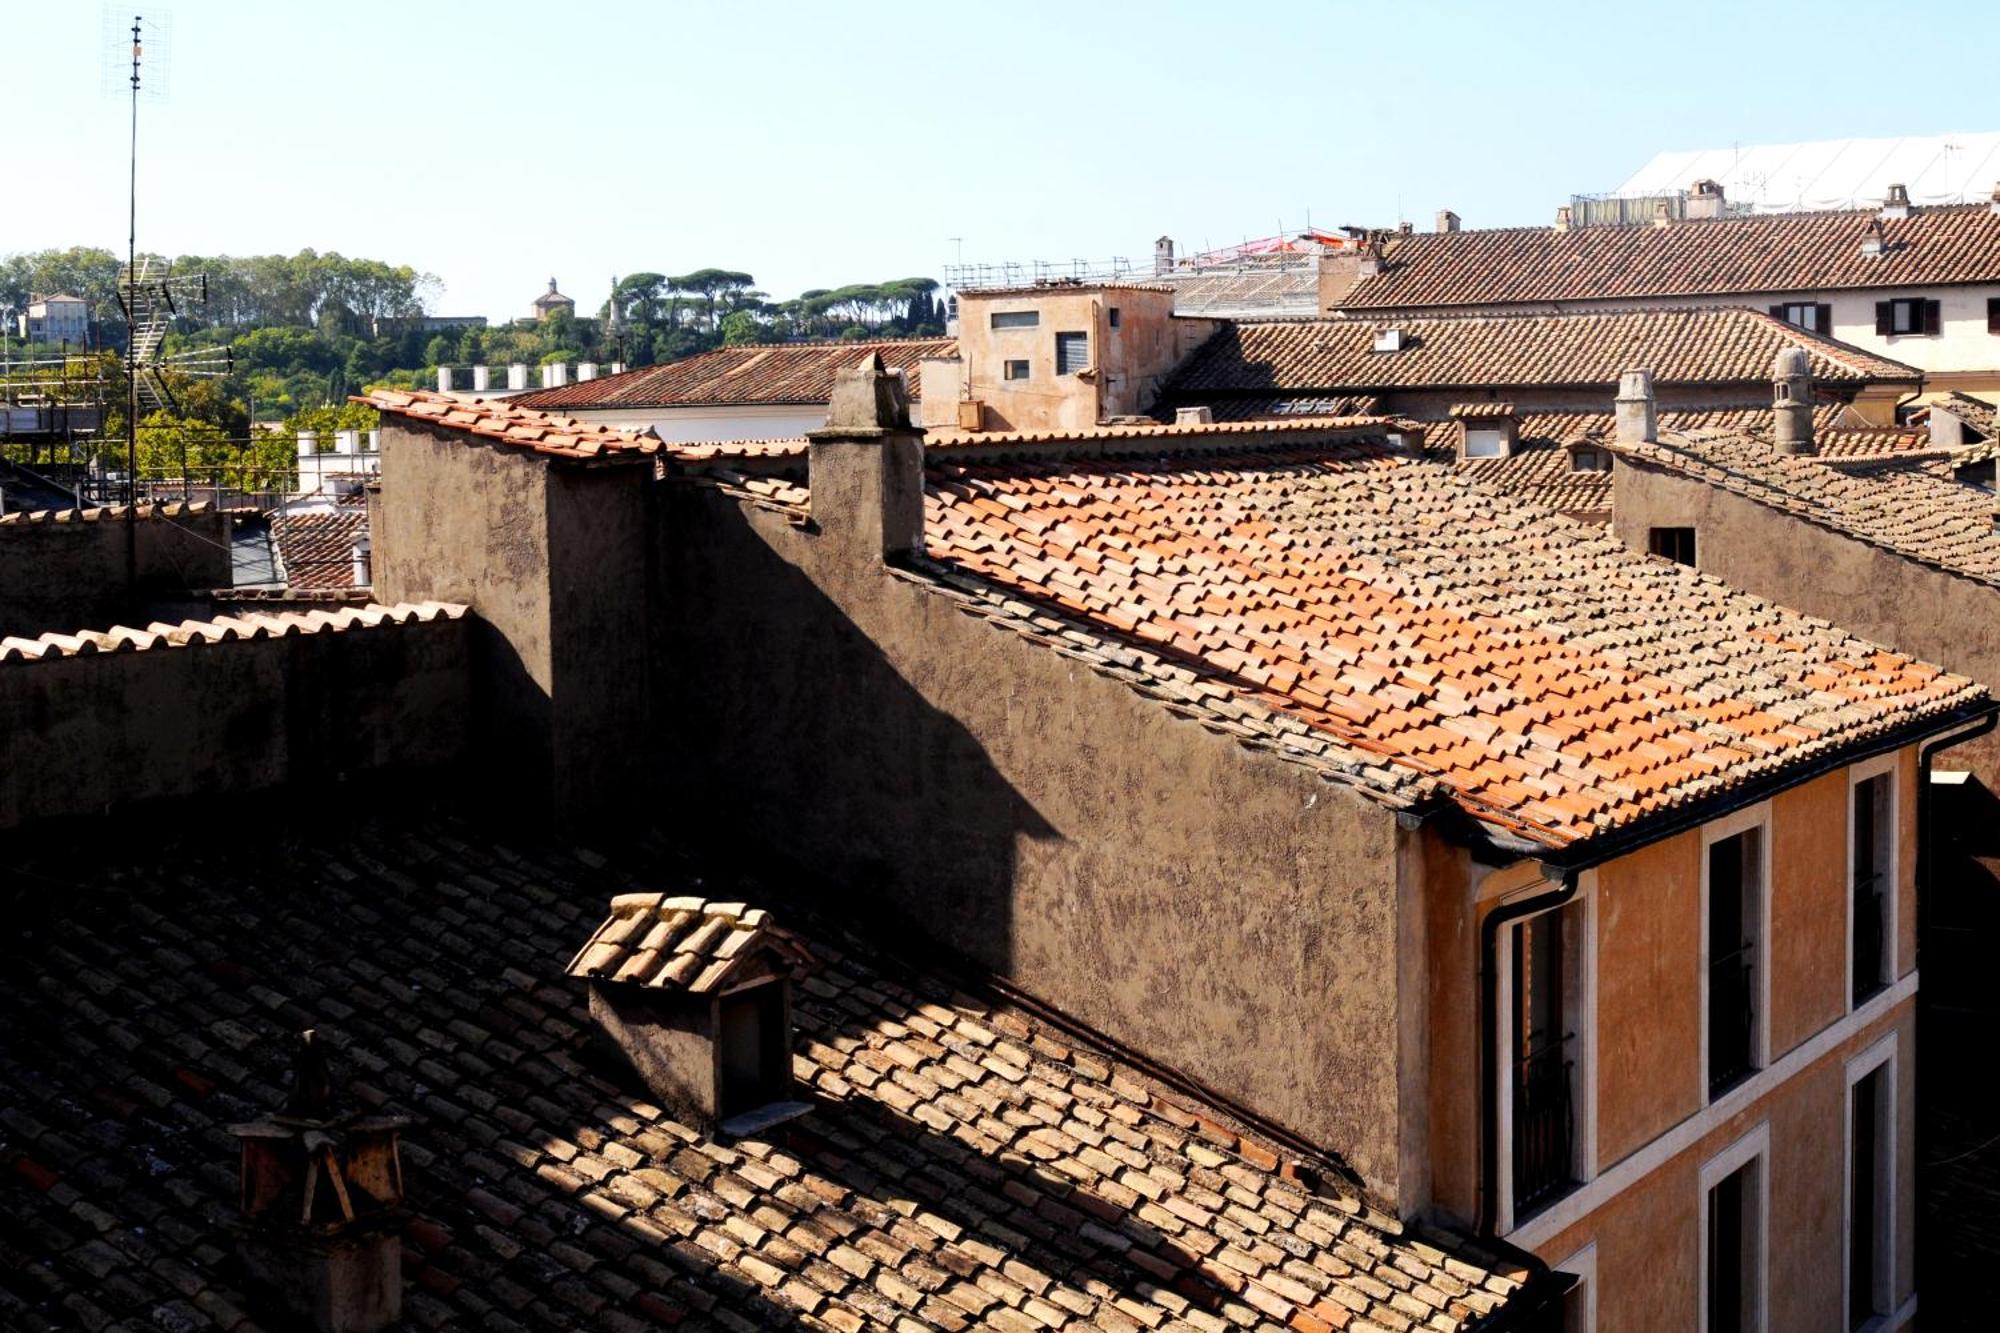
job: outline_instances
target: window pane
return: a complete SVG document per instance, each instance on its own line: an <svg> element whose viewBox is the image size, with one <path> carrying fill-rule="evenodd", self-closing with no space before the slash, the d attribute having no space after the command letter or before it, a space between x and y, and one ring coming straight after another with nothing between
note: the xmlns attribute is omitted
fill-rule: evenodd
<svg viewBox="0 0 2000 1333"><path fill-rule="evenodd" d="M991 317L991 327L996 330L1034 328L1039 326L1039 311L1020 311L1018 312L996 312Z"/></svg>
<svg viewBox="0 0 2000 1333"><path fill-rule="evenodd" d="M1858 1329L1884 1310L1877 1306L1875 1278L1879 1238L1877 1232L1878 1127L1876 1123L1877 1091L1883 1071L1878 1069L1858 1081L1852 1088L1849 1235L1849 1328Z"/></svg>
<svg viewBox="0 0 2000 1333"><path fill-rule="evenodd" d="M1709 1333L1747 1333L1746 1305L1749 1292L1745 1260L1748 1240L1744 1205L1746 1201L1745 1176L1748 1167L1731 1174L1710 1190L1707 1223L1709 1265L1707 1300Z"/></svg>
<svg viewBox="0 0 2000 1333"><path fill-rule="evenodd" d="M1755 834L1745 834L1715 842L1709 849L1709 955L1708 997L1709 1082L1711 1097L1729 1088L1754 1068L1754 990L1759 960L1751 927L1756 889L1754 882Z"/></svg>
<svg viewBox="0 0 2000 1333"><path fill-rule="evenodd" d="M1853 999L1856 1005L1883 988L1886 978L1888 894L1894 889L1888 882L1889 856L1889 778L1884 774L1856 784L1853 789L1852 906Z"/></svg>

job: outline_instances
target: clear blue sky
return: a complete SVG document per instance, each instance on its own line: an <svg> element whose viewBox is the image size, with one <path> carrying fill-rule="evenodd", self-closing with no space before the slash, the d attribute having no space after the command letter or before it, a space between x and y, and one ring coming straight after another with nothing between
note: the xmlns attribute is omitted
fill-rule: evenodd
<svg viewBox="0 0 2000 1333"><path fill-rule="evenodd" d="M1569 193L1610 189L1662 149L2000 129L2000 111L1983 87L2000 35L2000 3L1801 4L1157 3L682 3L672 0L273 3L181 0L171 6L169 91L141 108L140 242L154 251L249 254L312 248L412 264L445 280L439 312L520 315L552 274L586 311L602 303L611 274L718 266L751 271L770 294L938 272L962 247L966 260L1144 257L1162 232L1195 249L1302 224L1386 224L1452 207L1473 227L1548 220ZM88 0L0 0L14 154L0 211L0 253L82 243L124 248L126 107L104 92L104 14Z"/></svg>

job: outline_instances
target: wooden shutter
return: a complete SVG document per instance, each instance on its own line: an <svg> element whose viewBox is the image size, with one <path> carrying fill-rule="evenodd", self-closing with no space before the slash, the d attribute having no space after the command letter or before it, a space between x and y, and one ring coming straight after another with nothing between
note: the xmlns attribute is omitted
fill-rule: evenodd
<svg viewBox="0 0 2000 1333"><path fill-rule="evenodd" d="M2000 334L2000 298L1988 298L1987 305L1988 329L1989 334Z"/></svg>
<svg viewBox="0 0 2000 1333"><path fill-rule="evenodd" d="M1876 305L1876 334L1886 336L1893 332L1893 302L1887 301L1878 301Z"/></svg>
<svg viewBox="0 0 2000 1333"><path fill-rule="evenodd" d="M1817 321L1817 332L1831 338L1833 329L1832 308L1830 304L1820 304L1817 308L1818 312Z"/></svg>
<svg viewBox="0 0 2000 1333"><path fill-rule="evenodd" d="M1922 331L1927 335L1938 335L1941 331L1941 302L1937 300L1926 300L1922 302L1921 317Z"/></svg>

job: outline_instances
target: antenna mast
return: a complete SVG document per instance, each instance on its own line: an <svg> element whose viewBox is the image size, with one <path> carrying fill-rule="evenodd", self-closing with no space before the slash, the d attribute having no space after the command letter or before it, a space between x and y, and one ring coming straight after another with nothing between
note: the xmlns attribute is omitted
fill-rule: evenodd
<svg viewBox="0 0 2000 1333"><path fill-rule="evenodd" d="M131 127L128 169L128 289L126 375L128 392L126 506L125 512L127 596L136 613L138 596L136 507L137 501L136 435L138 412L137 322L135 309L138 288L136 262L136 139L138 119L138 97L141 80L141 16L135 15L132 22L131 75Z"/></svg>

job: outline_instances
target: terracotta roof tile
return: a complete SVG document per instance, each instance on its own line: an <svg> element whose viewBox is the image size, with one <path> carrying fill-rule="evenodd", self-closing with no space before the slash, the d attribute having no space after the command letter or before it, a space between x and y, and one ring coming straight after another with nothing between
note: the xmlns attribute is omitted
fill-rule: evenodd
<svg viewBox="0 0 2000 1333"><path fill-rule="evenodd" d="M9 512L0 515L0 526L111 522L122 522L126 516L126 505ZM208 501L144 503L137 507L136 518L142 521L177 519L216 511L216 506ZM228 514L249 514L257 511L246 507L231 507L219 511Z"/></svg>
<svg viewBox="0 0 2000 1333"><path fill-rule="evenodd" d="M880 355L887 369L903 371L911 399L919 398L917 364L924 359L955 354L958 343L949 337L842 342L767 344L719 348L667 363L515 396L507 400L531 408L565 411L617 408L730 405L809 405L830 402L834 377L872 353Z"/></svg>
<svg viewBox="0 0 2000 1333"><path fill-rule="evenodd" d="M263 639L463 618L468 608L452 603L428 602L344 607L338 610L219 615L208 620L190 620L175 624L155 622L142 629L116 626L104 631L83 630L71 634L49 633L34 638L0 637L0 663L28 663L98 653L184 648L243 640Z"/></svg>
<svg viewBox="0 0 2000 1333"><path fill-rule="evenodd" d="M1359 279L1338 302L1343 309L1422 308L1501 303L1789 293L2000 281L2000 217L1981 204L1918 207L1907 219L1878 220L1885 247L1879 256L1863 255L1861 238L1878 219L1875 209L1780 213L1676 222L1671 225L1583 226L1561 232L1545 227L1392 235L1381 239L1383 262L1379 275Z"/></svg>
<svg viewBox="0 0 2000 1333"><path fill-rule="evenodd" d="M654 435L579 422L567 417L524 407L515 399L469 399L423 390L402 391L379 389L368 395L354 397L352 401L372 406L389 416L398 416L450 428L549 456L582 461L620 461L657 454L664 447Z"/></svg>
<svg viewBox="0 0 2000 1333"><path fill-rule="evenodd" d="M298 821L213 844L109 852L87 843L40 862L10 852L0 875L36 889L0 945L0 1287L0 1325L248 1328L235 1248L236 1150L222 1127L269 1111L285 1097L290 1034L313 1025L357 1111L406 1117L405 1320L413 1327L625 1330L661 1323L697 1328L1236 1328L1265 1333L1327 1325L1458 1330L1507 1305L1523 1274L1458 1236L1396 1222L1340 1181L1332 1165L1234 1127L1226 1112L1140 1074L1087 1039L1004 1002L978 980L897 959L831 930L806 932L817 966L794 990L793 1069L811 1114L763 1134L725 1142L679 1123L591 1057L585 991L560 971L609 898L639 885L687 885L690 870L668 855L627 866L438 815Z"/></svg>
<svg viewBox="0 0 2000 1333"><path fill-rule="evenodd" d="M679 989L698 994L713 994L732 981L738 967L775 953L789 968L803 967L811 958L794 936L773 926L768 912L738 903L722 903L655 892L622 894L612 900L610 914L570 962L569 976L630 983L656 989Z"/></svg>
<svg viewBox="0 0 2000 1333"><path fill-rule="evenodd" d="M348 589L357 587L353 549L357 540L367 533L368 515L364 507L350 505L327 511L274 510L267 515L272 539L277 549L283 580L292 589L315 590Z"/></svg>
<svg viewBox="0 0 2000 1333"><path fill-rule="evenodd" d="M1101 644L1125 644L1154 656L1130 667L1169 695L1216 685L1254 708L1230 723L1280 752L1315 735L1318 756L1395 803L1441 794L1483 819L1559 847L1923 719L1951 716L1984 698L1982 687L1731 590L1691 569L1633 554L1607 535L1482 490L1449 469L1357 443L1293 448L1279 444L1226 456L985 463L932 458L925 547L935 569L973 578Z"/></svg>

